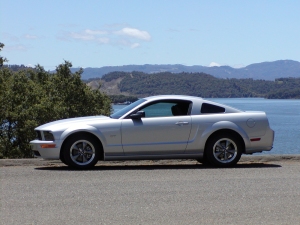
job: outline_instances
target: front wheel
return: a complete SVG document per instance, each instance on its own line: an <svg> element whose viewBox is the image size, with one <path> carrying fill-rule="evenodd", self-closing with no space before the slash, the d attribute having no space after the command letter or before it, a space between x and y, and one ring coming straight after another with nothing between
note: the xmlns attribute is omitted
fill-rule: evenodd
<svg viewBox="0 0 300 225"><path fill-rule="evenodd" d="M67 141L65 145L64 146L63 152L64 158L67 164L68 165L73 168L80 169L87 169L92 167L98 162L99 156L99 152L101 148L100 144L99 143L96 139L89 135L83 134L79 135L79 134L71 137Z"/></svg>
<svg viewBox="0 0 300 225"><path fill-rule="evenodd" d="M202 164L206 166L209 166L210 164L209 159L208 161L207 157L205 153L202 158L198 158L197 161Z"/></svg>
<svg viewBox="0 0 300 225"><path fill-rule="evenodd" d="M243 144L241 140L236 135L230 134L219 134L210 138L207 143L205 151L206 151L207 157L210 162L215 166L222 167L228 167L236 165L237 163L240 159L243 149Z"/></svg>

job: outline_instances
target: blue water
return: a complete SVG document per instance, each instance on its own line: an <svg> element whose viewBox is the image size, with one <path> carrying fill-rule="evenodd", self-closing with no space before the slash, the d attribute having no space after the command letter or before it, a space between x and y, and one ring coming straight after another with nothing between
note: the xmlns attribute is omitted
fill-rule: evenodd
<svg viewBox="0 0 300 225"><path fill-rule="evenodd" d="M273 147L272 151L260 153L261 154L300 154L300 100L274 100L258 98L217 98L215 99L207 99L209 100L228 105L244 111L262 111L266 112L269 120L270 126L275 132L275 138ZM118 110L124 107L124 105L113 105L114 110Z"/></svg>

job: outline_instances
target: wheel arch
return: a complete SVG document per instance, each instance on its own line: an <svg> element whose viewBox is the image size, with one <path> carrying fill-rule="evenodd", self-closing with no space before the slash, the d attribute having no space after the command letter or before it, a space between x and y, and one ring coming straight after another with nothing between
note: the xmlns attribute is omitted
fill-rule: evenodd
<svg viewBox="0 0 300 225"><path fill-rule="evenodd" d="M217 130L210 134L205 143L204 150L204 155L207 148L207 144L212 137L223 134L227 134L236 136L240 141L243 145L242 153L245 153L246 145L244 139L240 133L232 129L224 128L225 129L221 129Z"/></svg>
<svg viewBox="0 0 300 225"><path fill-rule="evenodd" d="M103 145L100 139L94 134L90 132L86 131L79 131L77 132L71 133L64 139L60 149L60 159L64 158L63 157L63 150L65 146L69 139L71 139L73 137L79 135L77 136L84 135L88 135L96 140L101 147L100 152L100 156L99 160L103 160L104 158L104 152Z"/></svg>

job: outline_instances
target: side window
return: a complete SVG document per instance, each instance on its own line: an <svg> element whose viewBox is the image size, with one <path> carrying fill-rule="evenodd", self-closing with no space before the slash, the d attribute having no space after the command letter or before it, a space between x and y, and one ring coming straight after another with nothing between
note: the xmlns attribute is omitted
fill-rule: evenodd
<svg viewBox="0 0 300 225"><path fill-rule="evenodd" d="M160 103L153 104L146 107L141 110L145 112L145 116L146 118L151 117L165 117L172 116L171 108L174 104L173 103L159 102Z"/></svg>
<svg viewBox="0 0 300 225"><path fill-rule="evenodd" d="M145 112L145 118L158 117L181 116L188 115L189 115L190 111L189 113L190 105L191 103L187 101L164 101L160 102L157 102L150 105L148 105L141 109L139 110Z"/></svg>
<svg viewBox="0 0 300 225"><path fill-rule="evenodd" d="M206 103L203 103L201 109L201 113L223 113L225 112L225 108L218 106Z"/></svg>

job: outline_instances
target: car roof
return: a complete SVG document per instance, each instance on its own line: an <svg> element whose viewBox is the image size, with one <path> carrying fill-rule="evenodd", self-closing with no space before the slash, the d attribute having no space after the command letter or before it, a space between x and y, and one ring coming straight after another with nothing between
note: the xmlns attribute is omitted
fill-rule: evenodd
<svg viewBox="0 0 300 225"><path fill-rule="evenodd" d="M203 98L194 96L180 95L158 95L156 96L152 96L146 97L143 99L148 100L154 100L169 99L186 100L200 100Z"/></svg>
<svg viewBox="0 0 300 225"><path fill-rule="evenodd" d="M226 112L240 112L242 111L238 109L230 106L212 101L204 99L200 97L183 95L159 95L155 96L150 96L142 99L148 100L146 101L165 100L163 99L170 100L183 100L192 101L199 104L199 103L203 103L203 102L223 107L226 109Z"/></svg>

